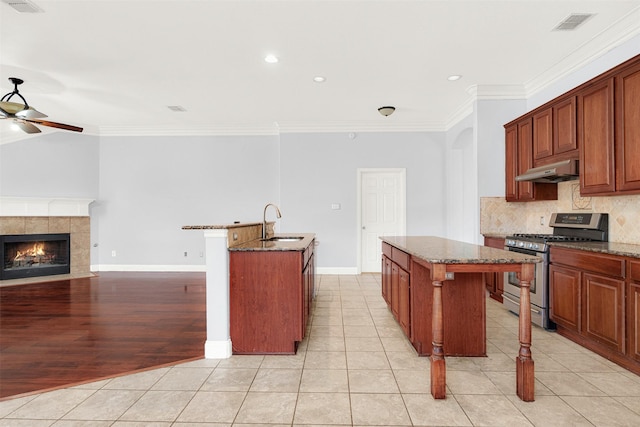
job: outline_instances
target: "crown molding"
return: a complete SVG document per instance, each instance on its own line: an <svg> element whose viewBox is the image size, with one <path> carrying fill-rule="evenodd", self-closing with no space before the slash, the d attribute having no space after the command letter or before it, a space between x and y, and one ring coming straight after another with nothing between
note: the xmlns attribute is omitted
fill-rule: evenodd
<svg viewBox="0 0 640 427"><path fill-rule="evenodd" d="M534 95L589 64L605 54L640 34L640 27L637 22L640 22L640 5L617 22L586 42L573 52L565 57L553 66L538 76L524 83L526 91L527 98ZM607 67L600 72L606 71L609 67ZM595 77L598 73L591 77Z"/></svg>

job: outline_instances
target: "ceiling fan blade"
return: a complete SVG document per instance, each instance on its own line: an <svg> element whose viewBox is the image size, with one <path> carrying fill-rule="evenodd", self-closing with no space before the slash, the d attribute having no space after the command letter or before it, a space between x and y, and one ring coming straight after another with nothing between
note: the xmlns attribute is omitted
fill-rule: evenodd
<svg viewBox="0 0 640 427"><path fill-rule="evenodd" d="M49 117L43 113L40 112L31 107L27 108L29 109L22 110L15 113L15 116L20 118L29 119L37 119Z"/></svg>
<svg viewBox="0 0 640 427"><path fill-rule="evenodd" d="M60 123L50 121L25 119L25 121L38 124L41 125L50 127L57 128L70 131L81 132L82 132L84 128L71 125Z"/></svg>
<svg viewBox="0 0 640 427"><path fill-rule="evenodd" d="M23 131L29 134L40 133L42 131L32 124L22 120L15 120L14 123Z"/></svg>

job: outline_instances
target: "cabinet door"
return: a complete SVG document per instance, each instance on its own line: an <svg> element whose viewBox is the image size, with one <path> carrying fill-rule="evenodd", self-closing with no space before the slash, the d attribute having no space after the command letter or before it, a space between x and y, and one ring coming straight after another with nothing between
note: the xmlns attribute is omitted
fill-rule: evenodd
<svg viewBox="0 0 640 427"><path fill-rule="evenodd" d="M562 267L554 265L549 265L549 288L550 318L557 324L571 330L580 332L581 299L581 274L579 270Z"/></svg>
<svg viewBox="0 0 640 427"><path fill-rule="evenodd" d="M391 265L391 309L393 314L396 319L398 319L399 311L399 273L400 269L396 264L392 262Z"/></svg>
<svg viewBox="0 0 640 427"><path fill-rule="evenodd" d="M617 155L616 162L617 191L640 191L640 63L621 72L616 78L616 121L617 125L616 144Z"/></svg>
<svg viewBox="0 0 640 427"><path fill-rule="evenodd" d="M624 281L608 277L587 273L583 273L583 295L582 332L587 336L621 353L625 353L624 296Z"/></svg>
<svg viewBox="0 0 640 427"><path fill-rule="evenodd" d="M410 336L410 275L404 270L399 268L399 278L398 282L399 286L398 320L401 327L407 336Z"/></svg>
<svg viewBox="0 0 640 427"><path fill-rule="evenodd" d="M580 148L580 176L581 194L607 194L615 191L614 127L613 78L611 78L587 88L578 94L578 137Z"/></svg>
<svg viewBox="0 0 640 427"><path fill-rule="evenodd" d="M505 186L505 197L507 201L517 201L518 198L517 189L515 178L517 175L517 125L513 125L505 128L505 175L506 179Z"/></svg>
<svg viewBox="0 0 640 427"><path fill-rule="evenodd" d="M555 156L565 153L575 153L575 159L578 155L578 147L576 129L577 120L576 107L576 99L574 95L564 100L553 106L553 151ZM569 159L571 156L567 156Z"/></svg>
<svg viewBox="0 0 640 427"><path fill-rule="evenodd" d="M391 303L391 273L392 275L391 266L391 260L383 255L382 258L382 295L384 300L386 301L388 305Z"/></svg>
<svg viewBox="0 0 640 427"><path fill-rule="evenodd" d="M553 149L553 136L552 107L538 113L533 116L533 152L534 162L550 157L554 154Z"/></svg>
<svg viewBox="0 0 640 427"><path fill-rule="evenodd" d="M530 117L517 123L517 174L523 174L529 169L533 167L533 145L532 136L533 138L532 118ZM533 182L517 182L517 188L518 200L522 201L533 200L534 198Z"/></svg>
<svg viewBox="0 0 640 427"><path fill-rule="evenodd" d="M628 307L627 314L627 322L629 341L629 350L628 355L640 363L640 281L636 282L631 282L629 286L629 290L627 302Z"/></svg>

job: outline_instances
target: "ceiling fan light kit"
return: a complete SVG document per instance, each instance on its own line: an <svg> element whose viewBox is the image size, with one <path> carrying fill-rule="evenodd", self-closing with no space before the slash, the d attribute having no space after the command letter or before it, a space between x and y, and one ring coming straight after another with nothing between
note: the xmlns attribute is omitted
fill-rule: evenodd
<svg viewBox="0 0 640 427"><path fill-rule="evenodd" d="M391 106L384 106L379 108L378 109L379 113L384 116L388 116L392 114L395 110L395 107Z"/></svg>
<svg viewBox="0 0 640 427"><path fill-rule="evenodd" d="M42 131L34 124L78 132L82 132L83 128L71 125L42 120L38 120L48 116L29 106L24 97L19 93L18 86L25 82L23 80L15 77L10 77L9 80L14 86L14 90L4 95L0 100L0 119L13 119L15 125L20 129L27 133L39 133ZM10 101L13 96L17 96L22 100L22 104Z"/></svg>

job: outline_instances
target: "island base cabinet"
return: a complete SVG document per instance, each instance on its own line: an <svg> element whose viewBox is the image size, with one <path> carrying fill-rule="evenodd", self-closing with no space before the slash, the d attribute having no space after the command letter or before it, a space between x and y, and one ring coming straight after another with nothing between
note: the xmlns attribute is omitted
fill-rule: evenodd
<svg viewBox="0 0 640 427"><path fill-rule="evenodd" d="M443 348L445 356L486 356L486 346L485 287L482 273L455 273L454 279L442 287L444 334ZM412 260L411 271L411 342L420 356L430 356L432 351L432 314L433 288L430 269L418 262Z"/></svg>
<svg viewBox="0 0 640 427"><path fill-rule="evenodd" d="M304 297L310 298L311 286L311 277L303 278L303 256L301 252L293 251L277 251L271 252L253 251L230 252L230 333L233 354L295 354L297 343L303 339L306 325L308 304L304 304Z"/></svg>
<svg viewBox="0 0 640 427"><path fill-rule="evenodd" d="M629 350L628 353L629 357L640 363L640 261L633 261L629 262L629 275L630 281L628 285L627 300L627 319L628 341Z"/></svg>

